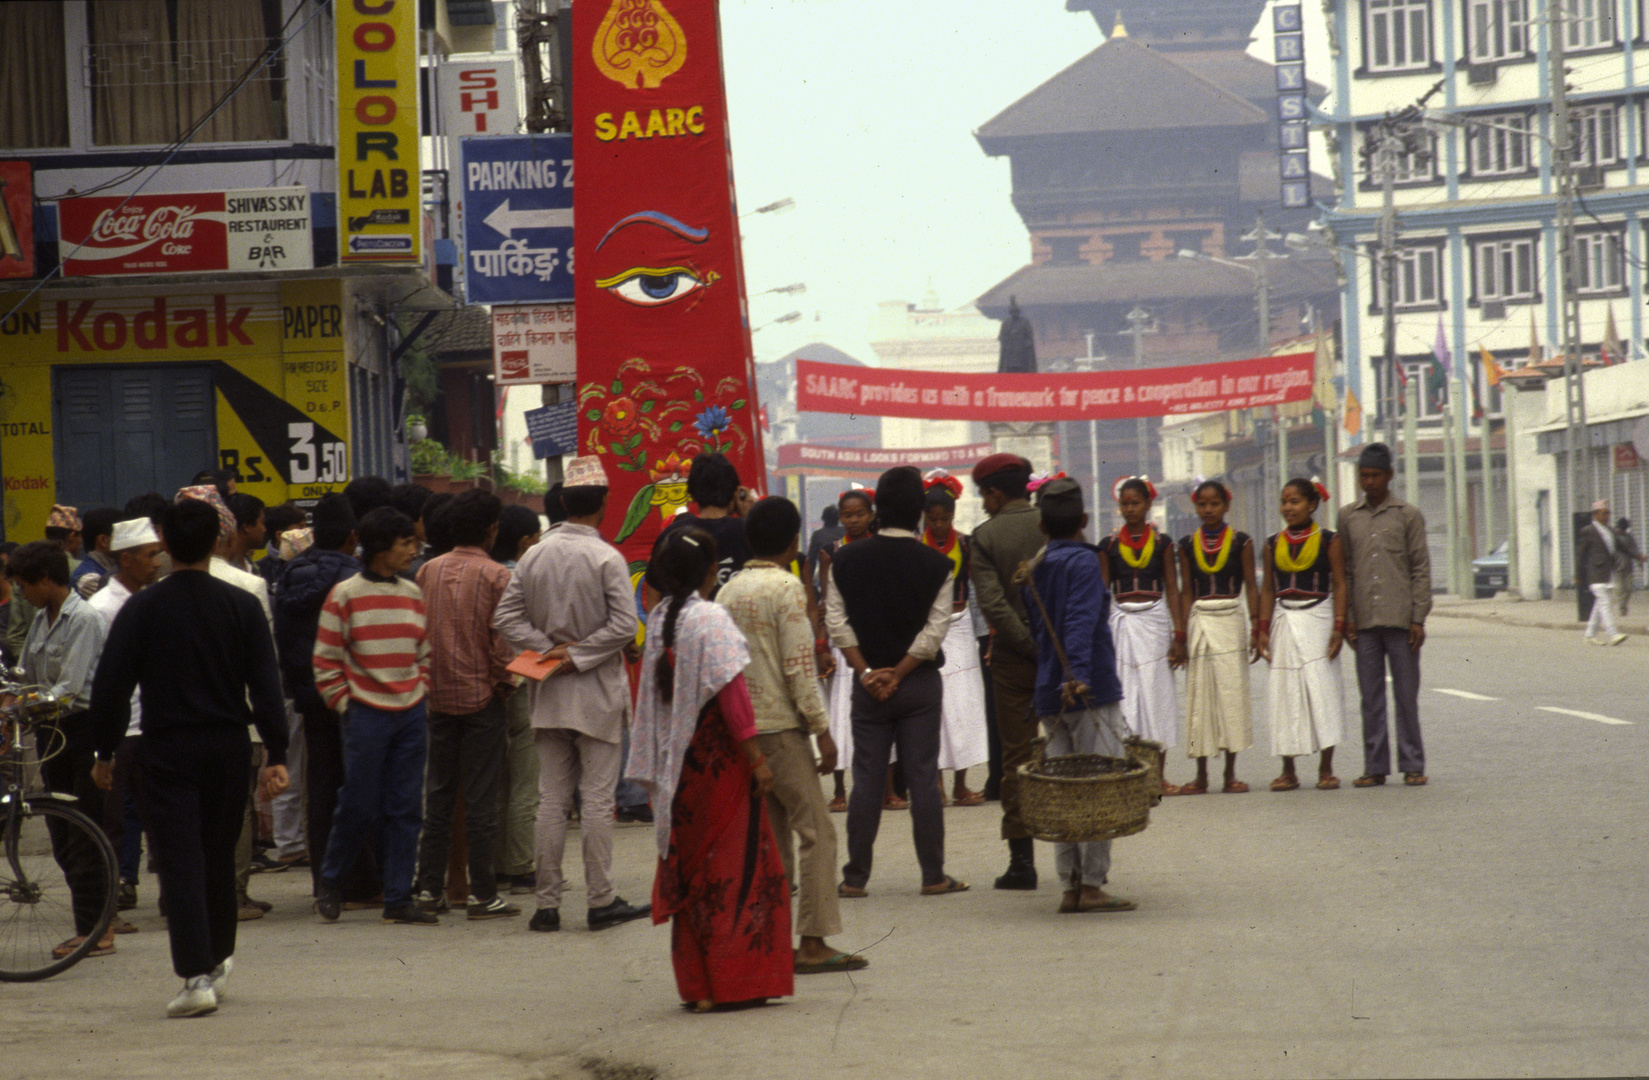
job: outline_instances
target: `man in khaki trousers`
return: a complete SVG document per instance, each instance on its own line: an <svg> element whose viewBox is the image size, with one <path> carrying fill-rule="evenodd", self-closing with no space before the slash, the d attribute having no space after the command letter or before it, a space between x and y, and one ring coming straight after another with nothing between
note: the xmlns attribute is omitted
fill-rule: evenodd
<svg viewBox="0 0 1649 1080"><path fill-rule="evenodd" d="M795 928L801 939L794 961L797 974L861 969L869 961L834 949L824 939L842 930L835 881L838 842L818 778L835 769L837 751L829 730L814 663L815 641L803 583L789 568L797 561L801 520L797 507L784 498L768 497L758 502L745 519L746 541L753 557L719 589L716 601L726 607L748 640L752 660L744 675L750 692L761 749L775 777L766 801L788 878L799 885ZM808 735L818 736L821 759L816 759ZM791 833L800 841L799 857L792 849Z"/></svg>

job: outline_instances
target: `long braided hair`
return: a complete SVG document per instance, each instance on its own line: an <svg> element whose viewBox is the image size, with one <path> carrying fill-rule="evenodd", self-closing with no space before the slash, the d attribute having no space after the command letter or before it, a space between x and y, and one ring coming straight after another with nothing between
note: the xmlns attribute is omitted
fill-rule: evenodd
<svg viewBox="0 0 1649 1080"><path fill-rule="evenodd" d="M662 632L663 655L655 669L656 687L661 700L668 703L673 700L675 667L673 650L679 617L683 609L696 598L697 593L719 558L714 538L703 529L690 528L675 530L666 537L649 566L649 576L655 587L670 600Z"/></svg>

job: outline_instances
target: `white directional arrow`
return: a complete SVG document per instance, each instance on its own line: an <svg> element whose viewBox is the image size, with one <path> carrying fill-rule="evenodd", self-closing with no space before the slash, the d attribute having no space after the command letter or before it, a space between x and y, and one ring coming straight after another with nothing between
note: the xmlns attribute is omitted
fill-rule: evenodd
<svg viewBox="0 0 1649 1080"><path fill-rule="evenodd" d="M511 237L515 229L569 228L573 227L573 211L569 209L554 209L544 208L517 210L511 210L509 200L505 198L482 222L506 237Z"/></svg>

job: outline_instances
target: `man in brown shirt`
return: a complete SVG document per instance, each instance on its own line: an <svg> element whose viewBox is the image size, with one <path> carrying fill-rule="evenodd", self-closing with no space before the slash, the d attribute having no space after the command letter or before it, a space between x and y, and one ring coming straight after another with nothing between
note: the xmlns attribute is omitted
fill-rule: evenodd
<svg viewBox="0 0 1649 1080"><path fill-rule="evenodd" d="M1360 788L1384 784L1391 767L1386 709L1386 672L1389 665L1396 718L1399 769L1409 787L1426 784L1425 759L1418 714L1419 654L1425 639L1424 622L1431 608L1431 581L1425 521L1419 509L1390 495L1391 453L1384 443L1371 443L1363 449L1358 462L1359 485L1365 497L1339 510L1337 528L1346 552L1345 572L1349 601L1344 635L1355 646L1364 731L1365 771L1353 784Z"/></svg>
<svg viewBox="0 0 1649 1080"><path fill-rule="evenodd" d="M425 818L419 853L418 904L426 910L446 911L446 880L457 794L463 790L470 893L467 909L468 919L486 919L519 914L520 909L497 896L495 869L498 787L507 744L507 723L504 700L511 687L505 668L511 657L490 620L510 580L510 572L490 557L503 507L498 496L476 488L456 495L443 514L456 547L419 568L416 579L424 599L431 654Z"/></svg>

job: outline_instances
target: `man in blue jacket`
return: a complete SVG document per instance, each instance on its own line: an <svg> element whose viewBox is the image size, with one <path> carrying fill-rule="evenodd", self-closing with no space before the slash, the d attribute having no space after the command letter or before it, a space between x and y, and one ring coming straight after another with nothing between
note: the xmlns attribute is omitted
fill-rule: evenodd
<svg viewBox="0 0 1649 1080"><path fill-rule="evenodd" d="M1123 752L1118 733L1124 730L1120 707L1123 693L1116 669L1115 648L1108 624L1110 597L1101 575L1096 549L1080 539L1088 521L1079 484L1066 478L1046 483L1039 495L1040 524L1049 541L1036 561L1023 595L1037 652L1034 710L1047 735L1047 755L1096 754L1122 758ZM1137 904L1104 892L1111 861L1110 840L1055 844L1057 874L1065 886L1059 913L1127 911ZM1054 634L1065 651L1062 659Z"/></svg>
<svg viewBox="0 0 1649 1080"><path fill-rule="evenodd" d="M328 708L315 687L312 657L321 609L334 585L359 573L362 567L356 556L355 516L350 502L342 494L324 496L311 511L314 544L287 562L282 569L274 597L275 636L283 683L298 712L304 744L305 793L308 816L307 834L313 883L318 892L321 858L327 844L345 771L339 714ZM369 860L344 882L345 900L369 900L377 890Z"/></svg>

